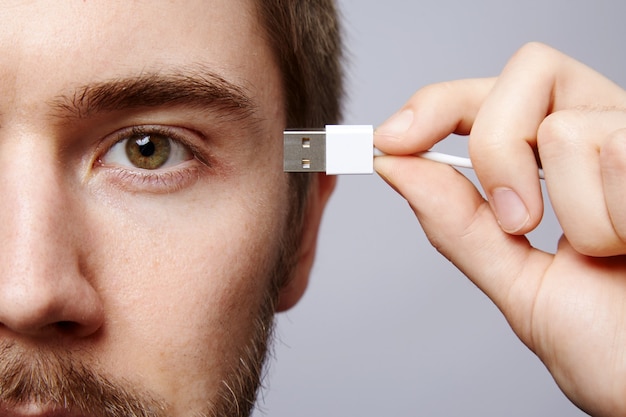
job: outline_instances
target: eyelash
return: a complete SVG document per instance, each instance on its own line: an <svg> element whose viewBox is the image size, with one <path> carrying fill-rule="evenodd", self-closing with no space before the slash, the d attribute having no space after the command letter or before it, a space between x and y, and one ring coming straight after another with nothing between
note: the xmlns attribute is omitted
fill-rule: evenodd
<svg viewBox="0 0 626 417"><path fill-rule="evenodd" d="M183 128L172 128L160 125L145 125L128 127L112 134L105 140L106 146L99 155L94 166L101 169L105 169L107 174L116 185L129 191L155 193L169 193L177 191L189 186L201 177L202 171L211 167L210 160L206 151L202 151L185 136L200 135L194 131L186 135L177 132ZM156 135L166 137L171 141L187 149L191 155L191 159L182 162L170 167L151 170L139 168L133 168L104 163L104 159L115 146L134 137Z"/></svg>

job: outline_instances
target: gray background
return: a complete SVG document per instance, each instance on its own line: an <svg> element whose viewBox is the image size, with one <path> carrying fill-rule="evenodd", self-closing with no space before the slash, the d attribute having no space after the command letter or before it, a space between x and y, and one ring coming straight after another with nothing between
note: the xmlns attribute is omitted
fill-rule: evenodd
<svg viewBox="0 0 626 417"><path fill-rule="evenodd" d="M293 310L279 316L274 354L255 417L384 416L578 416L585 415L568 402L538 359L519 342L497 310L482 293L431 248L406 203L376 176L342 177L322 225L318 255L307 294ZM403 104L421 85L452 79L497 75L509 57L525 42L544 41L595 68L625 87L626 83L626 60L624 51L626 3L620 0L474 1L340 0L349 55L346 123L379 124ZM553 250L560 231L552 213L547 213L539 230L530 237L542 249ZM450 138L444 150L466 156L465 138Z"/></svg>

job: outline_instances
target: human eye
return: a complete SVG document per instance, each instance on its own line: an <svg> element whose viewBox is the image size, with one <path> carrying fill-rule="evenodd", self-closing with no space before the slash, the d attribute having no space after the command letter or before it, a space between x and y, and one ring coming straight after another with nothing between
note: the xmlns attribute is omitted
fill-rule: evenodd
<svg viewBox="0 0 626 417"><path fill-rule="evenodd" d="M174 139L171 132L163 131L165 129L148 129L144 127L133 127L130 132L121 133L121 137L109 150L101 159L102 163L109 165L125 166L130 168L134 168L146 170L153 170L167 168L181 163L194 158L190 149Z"/></svg>
<svg viewBox="0 0 626 417"><path fill-rule="evenodd" d="M195 135L180 128L170 128L162 126L134 126L115 133L109 138L108 143L112 143L98 159L97 163L100 168L104 168L120 186L138 191L157 192L169 192L187 185L189 180L198 177L197 172L202 159L197 156L196 148L187 137ZM189 171L196 171L195 176Z"/></svg>

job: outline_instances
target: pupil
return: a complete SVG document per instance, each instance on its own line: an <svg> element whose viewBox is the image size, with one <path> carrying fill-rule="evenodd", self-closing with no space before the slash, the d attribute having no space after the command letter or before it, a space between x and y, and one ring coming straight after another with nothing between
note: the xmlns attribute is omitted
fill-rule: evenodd
<svg viewBox="0 0 626 417"><path fill-rule="evenodd" d="M137 143L140 152L142 156L147 157L151 156L153 155L155 151L155 147L154 143L150 141L144 142L144 140L138 140Z"/></svg>

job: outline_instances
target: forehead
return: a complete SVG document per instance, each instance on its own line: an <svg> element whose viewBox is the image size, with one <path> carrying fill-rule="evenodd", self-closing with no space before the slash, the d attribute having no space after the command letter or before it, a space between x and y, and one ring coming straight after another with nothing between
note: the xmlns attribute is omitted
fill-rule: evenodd
<svg viewBox="0 0 626 417"><path fill-rule="evenodd" d="M3 57L0 67L0 78L5 102L13 95L14 100L28 101L30 95L34 99L41 98L47 91L51 94L65 85L74 85L144 73L166 71L168 67L201 64L234 83L246 86L263 85L262 72L257 70L271 65L270 52L259 24L252 0L187 0L183 2L169 1L110 1L66 0L61 2L38 1L23 2L13 1L0 1L0 52Z"/></svg>

